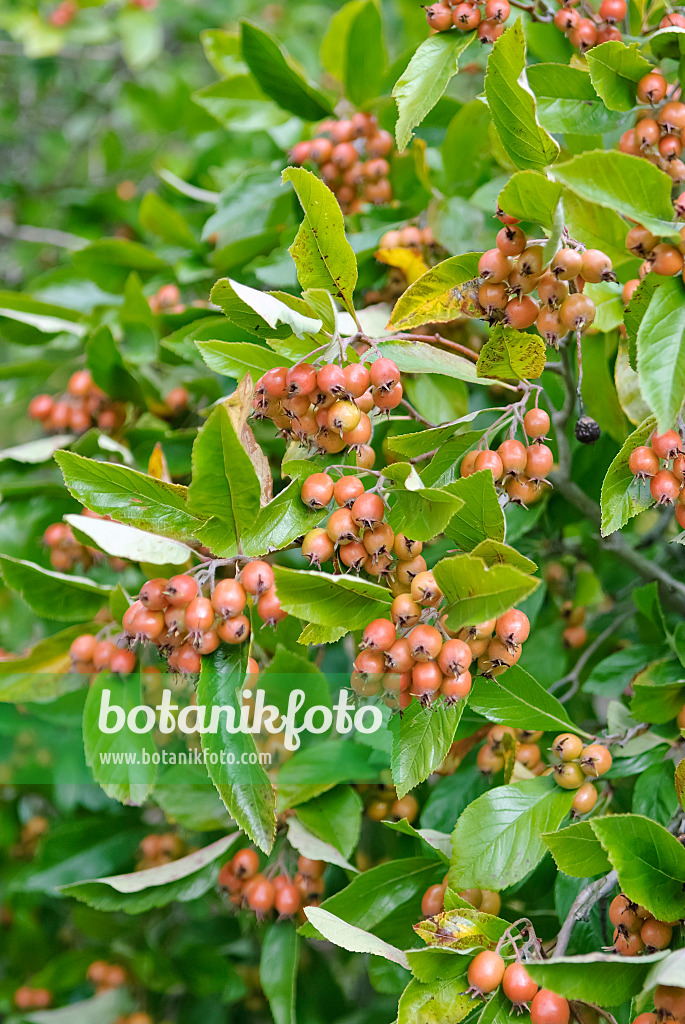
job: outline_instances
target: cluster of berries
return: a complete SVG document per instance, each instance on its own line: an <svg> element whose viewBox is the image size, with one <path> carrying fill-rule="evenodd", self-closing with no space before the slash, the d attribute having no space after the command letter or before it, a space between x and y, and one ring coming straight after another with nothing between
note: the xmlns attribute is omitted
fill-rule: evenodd
<svg viewBox="0 0 685 1024"><path fill-rule="evenodd" d="M612 952L628 957L636 956L642 953L649 954L668 948L672 938L674 928L678 926L679 922L664 922L656 920L652 914L643 907L633 902L625 894L618 894L611 903L608 914L610 922L614 927Z"/></svg>
<svg viewBox="0 0 685 1024"><path fill-rule="evenodd" d="M30 418L38 421L46 433L59 433L69 430L77 434L82 434L93 426L103 430L116 430L122 427L126 418L126 408L123 402L113 402L93 381L92 376L88 370L79 370L71 375L64 395L54 397L45 393L34 396L28 407L28 414Z"/></svg>
<svg viewBox="0 0 685 1024"><path fill-rule="evenodd" d="M473 888L456 893L460 898L477 910L495 916L499 914L501 907L501 898L498 892ZM444 876L442 883L431 885L423 894L421 905L421 911L424 917L433 917L443 912L445 895L448 884L448 875Z"/></svg>
<svg viewBox="0 0 685 1024"><path fill-rule="evenodd" d="M419 814L419 804L415 797L410 793L399 799L394 787L381 784L376 786L370 785L358 785L357 790L364 799L364 812L370 820L378 822L389 820L399 821L405 819L411 824Z"/></svg>
<svg viewBox="0 0 685 1024"><path fill-rule="evenodd" d="M120 964L111 964L104 961L94 961L88 968L86 977L95 987L97 994L101 994L124 986L128 981L128 977L125 969Z"/></svg>
<svg viewBox="0 0 685 1024"><path fill-rule="evenodd" d="M186 843L176 833L166 833L164 834L150 834L143 839L139 848L139 856L135 870L139 871L162 866L184 857L189 851Z"/></svg>
<svg viewBox="0 0 685 1024"><path fill-rule="evenodd" d="M595 303L583 291L585 284L616 280L610 258L600 250L568 245L559 249L550 261L545 258L543 244L530 242L514 217L498 212L498 217L503 224L496 238L496 247L485 252L479 260L478 272L482 281L477 294L478 302L476 316L520 330L534 326L549 345L557 347L560 339L570 331L580 333L593 323L596 313ZM531 294L537 289L537 299Z"/></svg>
<svg viewBox="0 0 685 1024"><path fill-rule="evenodd" d="M496 619L473 626L465 626L457 632L448 630L437 608L443 597L430 570L423 570L413 577L410 593L400 593L391 604L391 619L375 619L365 627L351 678L351 687L360 697L382 693L389 706L405 709L414 697L427 705L442 696L446 703L453 703L467 696L472 686L471 662L476 657L478 673L493 679L519 660L523 643L530 633L530 624L526 614L513 608ZM429 617L437 621L435 626L424 620Z"/></svg>
<svg viewBox="0 0 685 1024"><path fill-rule="evenodd" d="M94 563L104 560L105 556L98 549L83 544L77 540L70 526L63 522L56 522L47 527L43 535L43 542L50 550L50 561L53 568L61 572L69 572L77 565L81 565L85 569L90 568ZM124 570L128 564L127 560L111 556L106 559L110 567L115 571L119 572ZM108 516L103 516L84 508L80 514L89 518L112 519Z"/></svg>
<svg viewBox="0 0 685 1024"><path fill-rule="evenodd" d="M675 517L678 525L685 530L685 454L683 450L683 441L677 430L671 429L661 434L653 433L649 444L637 447L630 454L628 464L630 470L641 484L649 478L650 493L659 506L675 505ZM670 464L670 468L662 467L661 460Z"/></svg>
<svg viewBox="0 0 685 1024"><path fill-rule="evenodd" d="M563 788L576 791L572 810L579 814L586 814L594 808L598 794L589 779L596 779L606 774L612 766L612 754L603 744L593 743L585 746L579 736L569 733L564 733L557 736L552 743L551 750L557 761L544 773L553 775L556 783Z"/></svg>
<svg viewBox="0 0 685 1024"><path fill-rule="evenodd" d="M685 163L681 159L683 145L682 132L685 127L685 103L678 100L668 99L662 107L656 109L667 97L668 86L665 78L658 69L653 69L640 79L637 85L637 100L650 107L650 111L639 113L635 127L625 131L618 142L620 151L645 158L666 172L676 183L685 181ZM677 27L685 27L685 19L680 15L671 15L663 19L662 28L669 17L680 18L683 24Z"/></svg>
<svg viewBox="0 0 685 1024"><path fill-rule="evenodd" d="M448 0L439 0L426 8L426 17L429 27L437 32L444 32L454 27L460 31L469 31L476 30L479 39L483 44L494 43L504 32L504 25L510 14L511 9L508 0L457 0L453 3Z"/></svg>
<svg viewBox="0 0 685 1024"><path fill-rule="evenodd" d="M534 504L542 498L545 488L552 486L546 478L553 465L553 452L544 442L550 426L550 419L548 413L537 406L527 411L523 419L523 430L530 443L526 444L513 437L502 442L496 450L479 448L465 454L460 466L460 476L464 478L482 470L490 470L497 488L510 502L525 506Z"/></svg>
<svg viewBox="0 0 685 1024"><path fill-rule="evenodd" d="M515 753L515 760L535 775L543 774L547 767L541 760L541 753L538 743L544 733L540 731L524 730L502 725L494 725L487 732L484 743L479 749L476 760L477 766L484 775L491 776L503 770L505 765L505 744L510 743ZM508 735L512 740L505 740Z"/></svg>
<svg viewBox="0 0 685 1024"><path fill-rule="evenodd" d="M376 456L370 445L373 429L369 413L390 411L402 402L403 390L397 365L391 359L380 357L368 368L360 363L351 363L343 367L333 363L324 364L320 368L308 363L300 363L290 368L278 367L267 371L256 384L253 402L253 416L258 419L270 418L283 437L295 440L323 454L336 454L347 448L356 452L356 465L362 468L372 468Z"/></svg>
<svg viewBox="0 0 685 1024"><path fill-rule="evenodd" d="M14 1002L17 1009L21 1011L47 1008L51 1006L53 999L53 995L50 990L43 988L35 988L28 986L22 986L14 992Z"/></svg>
<svg viewBox="0 0 685 1024"><path fill-rule="evenodd" d="M214 586L209 597L204 596L196 580L186 574L150 580L143 585L138 598L127 609L122 619L123 635L116 641L83 633L73 641L70 650L74 671L88 675L105 670L125 675L133 671L136 665L134 647L138 644L153 643L161 656L167 660L169 670L186 674L200 673L202 655L212 654L222 642L233 645L247 642L251 632L251 623L245 612L249 594L253 600L253 607L266 625L274 626L285 617L275 590L273 568L263 560L248 561L234 578L222 579Z"/></svg>
<svg viewBox="0 0 685 1024"><path fill-rule="evenodd" d="M301 915L302 907L316 905L321 902L325 888L323 876L326 865L324 861L313 860L303 856L299 856L297 872L292 880L287 874L279 874L272 880L259 871L259 856L253 848L243 848L236 853L232 860L223 865L218 875L218 885L228 893L231 903L237 907L249 907L261 920L274 910L281 919Z"/></svg>
<svg viewBox="0 0 685 1024"><path fill-rule="evenodd" d="M631 1024L663 1024L667 1022L675 1024L685 1024L685 987L660 985L656 988L653 999L656 1013L646 1012L638 1015Z"/></svg>
<svg viewBox="0 0 685 1024"><path fill-rule="evenodd" d="M517 1014L529 1010L531 1024L568 1024L570 1017L570 1009L568 1001L550 990L542 989L531 979L523 963L517 962L507 963L497 951L484 950L475 956L468 966L467 977L469 984L469 991L473 997L483 997L496 991L501 985L504 994L513 1004L512 1008Z"/></svg>
<svg viewBox="0 0 685 1024"><path fill-rule="evenodd" d="M582 53L597 45L614 40L621 41L622 33L617 23L624 21L627 13L627 0L602 0L597 14L587 9L587 16L583 16L576 6L579 0L558 0L562 5L553 18L555 26L567 35L572 45Z"/></svg>
<svg viewBox="0 0 685 1024"><path fill-rule="evenodd" d="M177 285L173 283L169 283L160 286L156 292L148 297L148 303L151 310L154 314L167 313L175 314L185 312L186 308L185 304L181 300L181 294Z"/></svg>
<svg viewBox="0 0 685 1024"><path fill-rule="evenodd" d="M392 133L379 128L376 117L367 113L357 112L350 119L325 121L320 125L314 138L296 143L289 155L290 162L299 166L308 163L316 166L324 182L334 193L344 213L351 214L360 212L365 204L370 203L377 205L390 203L393 197L392 188L389 180L390 166L388 159L394 148Z"/></svg>
<svg viewBox="0 0 685 1024"><path fill-rule="evenodd" d="M436 241L432 229L428 227L421 228L416 225L406 225L404 228L388 231L383 234L379 242L379 249L391 250L392 249L403 248L415 250L421 250L430 249L436 245Z"/></svg>
<svg viewBox="0 0 685 1024"><path fill-rule="evenodd" d="M570 649L577 649L585 645L587 641L587 630L584 624L586 617L586 608L582 606L574 606L571 600L562 604L561 613L562 618L566 624L562 634L563 641L565 646Z"/></svg>
<svg viewBox="0 0 685 1024"><path fill-rule="evenodd" d="M640 282L648 273L653 272L658 275L671 277L681 273L685 281L684 259L685 245L685 226L680 232L682 241L677 246L661 240L641 225L636 225L627 232L626 247L635 256L640 257L643 261L639 268L638 277L627 281L623 287L622 295L623 301L627 305ZM685 192L676 201L676 209L681 216L685 215Z"/></svg>

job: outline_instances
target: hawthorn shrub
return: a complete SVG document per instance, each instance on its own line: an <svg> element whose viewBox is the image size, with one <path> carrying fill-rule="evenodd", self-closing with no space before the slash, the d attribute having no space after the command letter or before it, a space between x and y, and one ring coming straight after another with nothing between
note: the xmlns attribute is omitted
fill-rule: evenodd
<svg viewBox="0 0 685 1024"><path fill-rule="evenodd" d="M277 5L132 1L113 3L1 1L0 18L7 171L2 213L0 549L0 1016L9 1023L380 1022L538 1024L685 1024L685 756L685 331L682 55L685 15L659 1L433 3L425 12L403 0ZM264 704L285 715L297 693L291 723L266 727Z"/></svg>

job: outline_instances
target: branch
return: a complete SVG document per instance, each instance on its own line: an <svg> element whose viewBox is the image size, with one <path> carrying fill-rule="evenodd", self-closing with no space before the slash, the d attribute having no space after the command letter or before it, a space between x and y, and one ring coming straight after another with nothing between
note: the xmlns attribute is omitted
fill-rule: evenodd
<svg viewBox="0 0 685 1024"><path fill-rule="evenodd" d="M430 428L432 428L437 425L426 419L420 414L404 399L401 400L401 405L407 409L411 417L421 423Z"/></svg>
<svg viewBox="0 0 685 1024"><path fill-rule="evenodd" d="M554 693L566 683L571 683L568 691L559 699L563 703L576 693L579 687L580 676L587 663L608 638L621 626L623 622L633 614L632 610L614 618L609 626L601 633L595 639L592 643L588 645L576 662L572 670L550 686L549 692Z"/></svg>
<svg viewBox="0 0 685 1024"><path fill-rule="evenodd" d="M614 870L605 876L591 883L582 890L575 899L559 932L554 950L554 956L559 957L564 955L568 946L575 924L579 921L588 919L591 909L601 898L609 893L618 882L618 873Z"/></svg>

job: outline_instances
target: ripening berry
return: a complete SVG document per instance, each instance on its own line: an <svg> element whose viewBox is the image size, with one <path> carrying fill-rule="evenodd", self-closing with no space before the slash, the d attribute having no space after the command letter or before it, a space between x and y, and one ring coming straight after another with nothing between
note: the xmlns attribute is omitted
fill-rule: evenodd
<svg viewBox="0 0 685 1024"><path fill-rule="evenodd" d="M198 593L197 582L190 576L182 574L171 577L168 582L166 587L165 594L168 599L169 604L176 607L187 605Z"/></svg>
<svg viewBox="0 0 685 1024"><path fill-rule="evenodd" d="M555 756L563 762L568 762L575 761L580 755L583 749L582 739L574 734L568 733L564 733L557 736L552 744L551 749Z"/></svg>
<svg viewBox="0 0 685 1024"><path fill-rule="evenodd" d="M265 624L274 627L281 621L287 617L287 613L282 607L274 588L272 587L261 594L256 605L257 612Z"/></svg>
<svg viewBox="0 0 685 1024"><path fill-rule="evenodd" d="M359 398L366 392L370 385L370 375L368 369L361 364L351 363L344 367L343 373L348 394L354 398Z"/></svg>
<svg viewBox="0 0 685 1024"><path fill-rule="evenodd" d="M290 917L294 916L299 910L301 905L301 895L297 887L291 882L285 880L285 884L278 886L276 884L279 879L275 879L274 884L276 891L274 905L277 912L281 918Z"/></svg>
<svg viewBox="0 0 685 1024"><path fill-rule="evenodd" d="M523 230L517 226L509 226L505 225L498 233L496 239L496 244L501 253L509 257L516 256L523 252L526 246L526 236Z"/></svg>
<svg viewBox="0 0 685 1024"><path fill-rule="evenodd" d="M546 411L537 407L534 407L527 411L524 417L523 424L525 432L529 438L536 440L545 436L549 430L550 424L550 418Z"/></svg>
<svg viewBox="0 0 685 1024"><path fill-rule="evenodd" d="M530 977L523 964L519 963L512 963L507 966L502 979L502 986L505 996L517 1007L527 1004L537 994L538 986Z"/></svg>
<svg viewBox="0 0 685 1024"><path fill-rule="evenodd" d="M685 103L678 101L670 101L663 106L657 116L658 124L668 132L682 131L685 127Z"/></svg>
<svg viewBox="0 0 685 1024"><path fill-rule="evenodd" d="M258 916L266 915L273 907L275 902L276 894L273 883L268 879L262 877L258 882L250 887L249 894L247 899L248 905Z"/></svg>
<svg viewBox="0 0 685 1024"><path fill-rule="evenodd" d="M678 498L680 491L680 482L670 470L664 469L660 469L650 480L650 493L658 505L669 505L674 503Z"/></svg>
<svg viewBox="0 0 685 1024"><path fill-rule="evenodd" d="M485 20L480 23L477 30L479 41L484 44L494 43L502 34L504 30L504 26L501 21Z"/></svg>
<svg viewBox="0 0 685 1024"><path fill-rule="evenodd" d="M225 618L229 618L239 615L245 607L247 600L247 594L241 583L235 579L224 579L217 583L211 595L211 604L216 613Z"/></svg>
<svg viewBox="0 0 685 1024"><path fill-rule="evenodd" d="M675 517L678 524L681 529L685 529L685 504L679 501L675 509ZM682 491L681 496L682 498Z"/></svg>
<svg viewBox="0 0 685 1024"><path fill-rule="evenodd" d="M651 438L650 443L655 454L661 459L670 460L676 458L682 449L682 440L679 433L676 430L670 429L661 434L654 433Z"/></svg>
<svg viewBox="0 0 685 1024"><path fill-rule="evenodd" d="M364 486L360 478L356 476L343 476L336 481L333 490L333 496L336 502L339 507L351 507L355 499L364 493Z"/></svg>
<svg viewBox="0 0 685 1024"><path fill-rule="evenodd" d="M438 32L444 31L448 29L452 26L452 10L447 4L439 3L435 3L426 8L426 17L429 27Z"/></svg>
<svg viewBox="0 0 685 1024"><path fill-rule="evenodd" d="M639 932L625 933L618 929L613 932L614 952L621 956L632 957L636 956L644 950L644 943L640 936Z"/></svg>
<svg viewBox="0 0 685 1024"><path fill-rule="evenodd" d="M539 303L529 295L521 295L520 297L511 299L507 304L503 320L504 324L519 330L524 330L530 327L535 323L539 313Z"/></svg>
<svg viewBox="0 0 685 1024"><path fill-rule="evenodd" d="M47 394L39 394L34 397L29 404L28 409L28 414L30 418L42 421L47 420L51 414L54 406L54 402L51 396Z"/></svg>
<svg viewBox="0 0 685 1024"><path fill-rule="evenodd" d="M585 782L585 777L580 765L574 762L562 762L554 767L554 778L558 785L565 789L577 789Z"/></svg>
<svg viewBox="0 0 685 1024"><path fill-rule="evenodd" d="M635 136L638 146L643 149L657 144L661 135L661 131L659 125L655 119L651 117L645 117L638 121L635 127Z"/></svg>
<svg viewBox="0 0 685 1024"><path fill-rule="evenodd" d="M204 597L198 596L193 599L187 606L185 614L185 624L188 631L203 631L209 628L213 623L215 615L215 611L210 600ZM136 618L136 626L138 621L138 615Z"/></svg>
<svg viewBox="0 0 685 1024"><path fill-rule="evenodd" d="M595 303L588 296L580 293L567 296L560 308L560 318L563 325L567 330L582 331L594 321L596 313Z"/></svg>
<svg viewBox="0 0 685 1024"><path fill-rule="evenodd" d="M329 517L326 526L326 532L335 545L341 545L348 544L358 539L359 535L359 527L353 518L351 508L343 507L334 511ZM364 548L364 557L366 556L366 552Z"/></svg>
<svg viewBox="0 0 685 1024"><path fill-rule="evenodd" d="M454 8L452 14L452 19L454 26L463 31L469 31L477 28L481 21L481 13L477 5L465 1L457 4Z"/></svg>
<svg viewBox="0 0 685 1024"><path fill-rule="evenodd" d="M129 650L118 650L112 656L109 666L110 671L115 674L128 675L135 669L136 661L134 653Z"/></svg>
<svg viewBox="0 0 685 1024"><path fill-rule="evenodd" d="M411 582L411 597L420 604L425 607L435 606L442 600L443 596L442 592L436 582L432 571L428 570L427 571L417 574Z"/></svg>
<svg viewBox="0 0 685 1024"><path fill-rule="evenodd" d="M445 890L443 886L439 884L434 884L427 889L423 895L421 903L421 912L424 917L433 917L442 912L444 908L444 902Z"/></svg>
<svg viewBox="0 0 685 1024"><path fill-rule="evenodd" d="M421 613L421 608L416 601L412 598L410 594L399 594L393 601L391 607L391 616L392 620L399 629L406 629L418 623Z"/></svg>
<svg viewBox="0 0 685 1024"><path fill-rule="evenodd" d="M310 565L320 569L321 564L329 560L333 557L334 549L334 545L323 528L317 528L310 531L304 536L301 549L304 557L308 559Z"/></svg>
<svg viewBox="0 0 685 1024"><path fill-rule="evenodd" d="M599 9L599 15L602 20L610 24L623 20L626 16L627 8L626 0L602 0Z"/></svg>
<svg viewBox="0 0 685 1024"><path fill-rule="evenodd" d="M112 659L118 650L116 644L109 640L98 641L95 647L92 656L92 664L96 671L101 671L109 668Z"/></svg>
<svg viewBox="0 0 685 1024"><path fill-rule="evenodd" d="M564 6L554 13L554 25L562 32L567 32L577 27L581 17L579 12L574 8Z"/></svg>
<svg viewBox="0 0 685 1024"><path fill-rule="evenodd" d="M383 411L388 411L397 407L402 400L403 394L403 388L401 383L397 383L390 391L379 390L374 393L374 403L377 408Z"/></svg>
<svg viewBox="0 0 685 1024"><path fill-rule="evenodd" d="M472 682L472 677L470 671L465 671L456 676L450 675L444 675L441 686L441 694L449 701L454 701L466 698L471 690Z"/></svg>
<svg viewBox="0 0 685 1024"><path fill-rule="evenodd" d="M465 478L471 475L475 472L475 462L478 456L479 452L477 449L466 454L462 460L460 467L460 477Z"/></svg>
<svg viewBox="0 0 685 1024"><path fill-rule="evenodd" d="M509 16L511 8L508 0L486 0L484 11L484 16L486 20L498 23L504 23Z"/></svg>
<svg viewBox="0 0 685 1024"><path fill-rule="evenodd" d="M659 471L660 463L658 456L651 447L642 445L636 448L631 452L628 463L630 471L638 478L643 481L648 477L652 477Z"/></svg>
<svg viewBox="0 0 685 1024"><path fill-rule="evenodd" d="M592 783L586 782L579 787L574 796L572 808L579 815L589 813L594 807L597 801L597 791L595 787Z"/></svg>
<svg viewBox="0 0 685 1024"><path fill-rule="evenodd" d="M343 396L346 392L346 385L344 372L342 368L336 364L324 364L318 371L316 377L316 386L324 395Z"/></svg>
<svg viewBox="0 0 685 1024"><path fill-rule="evenodd" d="M415 662L408 640L403 637L395 640L385 653L385 662L388 670L400 674L410 672Z"/></svg>
<svg viewBox="0 0 685 1024"><path fill-rule="evenodd" d="M155 611L164 610L167 606L168 602L168 598L165 591L168 583L167 578L157 578L147 581L142 587L139 595L139 599L148 610Z"/></svg>
<svg viewBox="0 0 685 1024"><path fill-rule="evenodd" d="M246 880L252 877L257 873L259 866L259 857L256 851L246 846L237 852L230 863L233 874L239 879Z"/></svg>
<svg viewBox="0 0 685 1024"><path fill-rule="evenodd" d="M533 743L521 743L516 750L516 760L531 770L535 768L540 763L541 757L541 753L539 747Z"/></svg>
<svg viewBox="0 0 685 1024"><path fill-rule="evenodd" d="M192 644L196 651L201 655L208 655L212 653L219 647L220 641L217 630L210 629L194 636Z"/></svg>
<svg viewBox="0 0 685 1024"><path fill-rule="evenodd" d="M637 140L634 128L626 130L621 136L619 142L619 148L620 152L638 156L642 155L641 152L638 140Z"/></svg>
<svg viewBox="0 0 685 1024"><path fill-rule="evenodd" d="M366 492L358 497L354 502L351 508L351 516L354 523L366 529L372 529L378 524L382 522L385 514L385 507L382 498L377 494Z"/></svg>
<svg viewBox="0 0 685 1024"><path fill-rule="evenodd" d="M643 1012L635 1017L632 1024L658 1024L658 1018L656 1013L648 1012Z"/></svg>
<svg viewBox="0 0 685 1024"><path fill-rule="evenodd" d="M468 670L472 660L472 652L465 642L456 638L445 641L442 646L437 658L438 664L445 676L459 676Z"/></svg>
<svg viewBox="0 0 685 1024"><path fill-rule="evenodd" d="M313 509L319 510L325 508L329 504L333 497L334 487L334 483L331 477L325 473L314 473L305 480L302 486L300 497L304 504Z"/></svg>
<svg viewBox="0 0 685 1024"><path fill-rule="evenodd" d="M243 643L249 638L251 630L250 620L244 614L240 614L225 620L219 624L216 631L220 640L231 645L238 645Z"/></svg>
<svg viewBox="0 0 685 1024"><path fill-rule="evenodd" d="M479 749L476 759L477 768L485 775L492 775L496 774L504 768L504 758L490 747L486 744Z"/></svg>
<svg viewBox="0 0 685 1024"><path fill-rule="evenodd" d="M499 454L495 451L489 449L485 449L477 453L473 469L477 472L486 470L490 470L495 481L497 481L503 474L503 464Z"/></svg>
<svg viewBox="0 0 685 1024"><path fill-rule="evenodd" d="M515 476L524 471L526 466L528 449L523 443L515 439L508 439L501 443L497 450L497 453L501 460L504 474Z"/></svg>
<svg viewBox="0 0 685 1024"><path fill-rule="evenodd" d="M596 26L589 18L581 18L578 24L569 34L569 38L573 46L577 47L582 53L588 49L596 45L598 31Z"/></svg>
<svg viewBox="0 0 685 1024"><path fill-rule="evenodd" d="M637 225L629 230L626 239L626 248L635 255L644 258L649 256L658 242L658 238L652 234L649 230L639 225Z"/></svg>
<svg viewBox="0 0 685 1024"><path fill-rule="evenodd" d="M391 391L399 381L400 377L399 369L392 359L381 357L371 364L370 373L370 380L372 385L376 388L386 391Z"/></svg>
<svg viewBox="0 0 685 1024"><path fill-rule="evenodd" d="M489 950L484 950L475 956L468 966L467 977L471 991L481 995L493 992L501 984L506 968L505 962L499 953Z"/></svg>
<svg viewBox="0 0 685 1024"><path fill-rule="evenodd" d="M641 919L637 915L637 905L630 900L623 894L619 894L612 901L608 910L608 916L611 923L616 928L620 927L627 932L639 931L642 925Z"/></svg>
<svg viewBox="0 0 685 1024"><path fill-rule="evenodd" d="M562 634L563 641L565 646L571 649L577 649L583 646L587 641L587 630L582 626L570 626L565 629Z"/></svg>
<svg viewBox="0 0 685 1024"><path fill-rule="evenodd" d="M395 624L388 619L378 618L369 623L364 629L360 646L361 648L375 651L385 652L389 650L397 639Z"/></svg>
<svg viewBox="0 0 685 1024"><path fill-rule="evenodd" d="M80 634L72 643L69 651L72 661L77 662L90 662L93 657L97 644L95 636L88 634Z"/></svg>
<svg viewBox="0 0 685 1024"><path fill-rule="evenodd" d="M595 283L614 279L612 264L611 260L605 253L600 250L594 249L588 249L582 254L581 275L586 282Z"/></svg>
<svg viewBox="0 0 685 1024"><path fill-rule="evenodd" d="M543 267L543 248L539 245L531 245L524 249L516 261L516 269L522 278L533 278L537 279L542 273Z"/></svg>
<svg viewBox="0 0 685 1024"><path fill-rule="evenodd" d="M382 652L367 650L361 650L354 661L354 671L365 679L380 684L380 681L385 671L385 660Z"/></svg>
<svg viewBox="0 0 685 1024"><path fill-rule="evenodd" d="M593 777L598 777L607 773L612 765L612 756L608 749L600 744L590 744L582 750L580 757L580 765L585 775Z"/></svg>
<svg viewBox="0 0 685 1024"><path fill-rule="evenodd" d="M408 560L400 560L397 565L396 572L396 577L399 583L410 586L413 579L417 574L426 571L427 567L426 561L420 554Z"/></svg>
<svg viewBox="0 0 685 1024"><path fill-rule="evenodd" d="M564 281L569 281L577 277L580 273L582 265L582 255L578 250L569 248L562 248L555 254L550 265L550 272L558 279Z"/></svg>
<svg viewBox="0 0 685 1024"><path fill-rule="evenodd" d="M274 586L274 574L273 569L269 563L261 560L255 560L247 563L241 571L240 581L247 592L254 596L258 596L264 593Z"/></svg>
<svg viewBox="0 0 685 1024"><path fill-rule="evenodd" d="M442 638L440 633L435 627L422 623L415 626L411 631L408 637L411 654L417 662L426 662L439 656L442 646Z"/></svg>
<svg viewBox="0 0 685 1024"><path fill-rule="evenodd" d="M302 363L289 368L286 374L286 387L288 395L307 395L315 388L317 381L317 372L315 367L310 364Z"/></svg>
<svg viewBox="0 0 685 1024"><path fill-rule="evenodd" d="M338 400L332 405L328 411L328 424L330 428L341 433L353 431L359 423L362 415L361 411L354 402L346 400Z"/></svg>
<svg viewBox="0 0 685 1024"><path fill-rule="evenodd" d="M670 924L652 919L644 921L640 932L640 936L644 944L650 951L666 949L670 944L673 932L673 928Z"/></svg>
<svg viewBox="0 0 685 1024"><path fill-rule="evenodd" d="M411 671L411 695L424 699L431 698L439 691L443 680L443 675L435 661L425 661L417 660Z"/></svg>
<svg viewBox="0 0 685 1024"><path fill-rule="evenodd" d="M525 613L517 609L512 609L500 615L495 624L495 632L500 641L508 646L519 646L528 639L530 632L530 621Z"/></svg>
<svg viewBox="0 0 685 1024"><path fill-rule="evenodd" d="M485 252L480 258L478 265L478 272L480 277L487 281L495 284L504 282L507 278L512 268L512 262L510 258L505 256L498 248L494 248Z"/></svg>
<svg viewBox="0 0 685 1024"><path fill-rule="evenodd" d="M650 258L651 269L660 276L673 276L681 272L683 268L683 256L679 249L667 243L662 242L655 246Z"/></svg>
<svg viewBox="0 0 685 1024"><path fill-rule="evenodd" d="M637 97L640 103L649 103L653 105L661 102L664 98L666 93L667 85L666 81L662 74L657 71L652 71L643 76L637 84Z"/></svg>
<svg viewBox="0 0 685 1024"><path fill-rule="evenodd" d="M487 281L479 286L478 297L479 303L486 312L491 314L495 311L504 309L510 297L509 289L507 283L494 283Z"/></svg>
<svg viewBox="0 0 685 1024"><path fill-rule="evenodd" d="M681 155L682 149L682 143L678 136L671 134L666 134L661 137L658 144L658 150L661 156L667 160L675 160Z"/></svg>
<svg viewBox="0 0 685 1024"><path fill-rule="evenodd" d="M570 1017L570 1008L566 999L547 989L540 989L531 1001L530 1012L531 1024L568 1024Z"/></svg>
<svg viewBox="0 0 685 1024"><path fill-rule="evenodd" d="M545 479L551 470L553 465L553 454L550 448L544 444L536 444L529 446L527 454L526 473L531 480L535 482Z"/></svg>

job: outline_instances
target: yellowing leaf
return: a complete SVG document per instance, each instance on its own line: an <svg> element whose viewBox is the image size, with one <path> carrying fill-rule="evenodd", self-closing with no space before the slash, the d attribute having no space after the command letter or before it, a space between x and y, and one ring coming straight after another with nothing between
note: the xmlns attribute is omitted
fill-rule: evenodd
<svg viewBox="0 0 685 1024"><path fill-rule="evenodd" d="M544 369L546 360L545 343L541 337L505 327L497 326L480 352L477 367L478 375L484 377L522 380L539 378Z"/></svg>
<svg viewBox="0 0 685 1024"><path fill-rule="evenodd" d="M170 483L172 482L165 456L160 442L156 442L148 462L148 474L157 479Z"/></svg>
<svg viewBox="0 0 685 1024"><path fill-rule="evenodd" d="M377 260L387 265L401 270L405 275L410 286L428 270L420 253L414 249L398 247L389 249L380 249L374 254Z"/></svg>
<svg viewBox="0 0 685 1024"><path fill-rule="evenodd" d="M436 265L415 281L400 298L394 307L388 327L404 330L430 322L447 322L461 315L474 315L481 308L477 306L478 274L478 263L481 253L469 253L461 256L452 257Z"/></svg>

